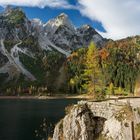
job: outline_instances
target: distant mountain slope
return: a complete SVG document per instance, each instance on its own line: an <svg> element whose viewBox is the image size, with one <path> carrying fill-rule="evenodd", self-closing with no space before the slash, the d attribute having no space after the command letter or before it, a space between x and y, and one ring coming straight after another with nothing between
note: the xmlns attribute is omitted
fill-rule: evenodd
<svg viewBox="0 0 140 140"><path fill-rule="evenodd" d="M0 89L5 89L11 86L20 86L18 85L26 86L30 86L31 84L40 85L46 85L53 89L54 89L57 84L61 89L59 81L61 81L62 85L64 84L62 79L59 77L65 77L64 75L62 76L60 75L63 73L64 67L63 67L67 57L75 50L82 47L87 47L91 41L95 42L98 48L104 47L108 40L104 39L101 35L97 33L95 29L88 25L83 25L82 27L76 28L72 23L66 14L62 13L55 18L54 19L50 19L47 23L43 23L38 19L29 20L26 16L22 9L18 8L14 8L8 7L4 12L0 13L0 80L2 81L0 84Z"/></svg>
<svg viewBox="0 0 140 140"><path fill-rule="evenodd" d="M59 68L60 70L66 57L69 56L72 51L76 49L84 46L88 46L89 42L92 40L100 46L104 44L104 40L94 29L89 26L84 26L78 29L72 24L67 15L63 13L55 18L50 20L44 24L38 19L34 19L31 21L27 18L24 12L19 8L12 8L8 6L3 13L0 14L0 59L0 78L2 77L3 82L1 83L1 88L2 86L7 87L4 85L2 83L8 83L7 86L12 84L13 85L20 79L19 85L23 80L27 83L31 81L34 81L38 83L49 83L50 79L51 79L53 83L59 74ZM49 80L44 80L48 77Z"/></svg>

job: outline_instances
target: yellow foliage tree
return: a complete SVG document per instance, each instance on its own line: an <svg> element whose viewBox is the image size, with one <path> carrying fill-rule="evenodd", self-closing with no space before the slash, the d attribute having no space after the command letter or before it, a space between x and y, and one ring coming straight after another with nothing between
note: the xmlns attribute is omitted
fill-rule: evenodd
<svg viewBox="0 0 140 140"><path fill-rule="evenodd" d="M85 63L86 67L84 73L84 77L86 82L83 86L87 91L89 93L95 93L96 91L96 85L98 84L100 72L98 60L98 51L94 43L92 42L91 42L88 48L87 55L86 53Z"/></svg>

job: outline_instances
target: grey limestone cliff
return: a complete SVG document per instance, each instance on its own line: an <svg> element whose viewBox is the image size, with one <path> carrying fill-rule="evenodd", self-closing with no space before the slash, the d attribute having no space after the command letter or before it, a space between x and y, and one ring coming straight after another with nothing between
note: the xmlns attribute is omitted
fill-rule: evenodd
<svg viewBox="0 0 140 140"><path fill-rule="evenodd" d="M140 99L136 98L138 99L134 99L110 100L101 102L83 101L78 102L78 104L73 106L69 111L65 117L56 125L53 136L52 140L128 140L139 139L140 129Z"/></svg>

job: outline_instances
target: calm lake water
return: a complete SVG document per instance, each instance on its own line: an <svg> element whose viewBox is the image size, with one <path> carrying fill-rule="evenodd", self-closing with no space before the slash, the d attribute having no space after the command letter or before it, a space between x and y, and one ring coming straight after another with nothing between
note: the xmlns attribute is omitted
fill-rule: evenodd
<svg viewBox="0 0 140 140"><path fill-rule="evenodd" d="M23 99L24 100L18 99L0 99L0 140L40 140L40 138L35 137L35 130L38 130L40 126L40 123L41 125L43 120L45 117L49 125L50 124L56 124L60 119L64 117L64 110L66 106L72 104L77 103L78 100L76 99L57 99L47 100Z"/></svg>

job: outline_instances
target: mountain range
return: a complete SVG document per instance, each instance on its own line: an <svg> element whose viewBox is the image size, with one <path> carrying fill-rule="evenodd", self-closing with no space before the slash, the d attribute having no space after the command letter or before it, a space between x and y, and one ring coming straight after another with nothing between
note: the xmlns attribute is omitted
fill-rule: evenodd
<svg viewBox="0 0 140 140"><path fill-rule="evenodd" d="M104 38L93 28L89 25L84 25L78 28L75 27L72 22L66 14L62 13L55 18L54 19L50 19L47 23L43 23L40 19L35 19L29 20L25 14L20 8L16 7L17 8L12 8L8 6L5 11L0 14L0 80L2 81L0 84L1 89L20 84L20 85L24 86L32 84L41 85L43 84L53 88L53 85L57 86L57 83L61 83L64 76L64 69L63 67L64 63L71 53L79 48L87 47L92 40L98 48L102 48L108 40Z"/></svg>

